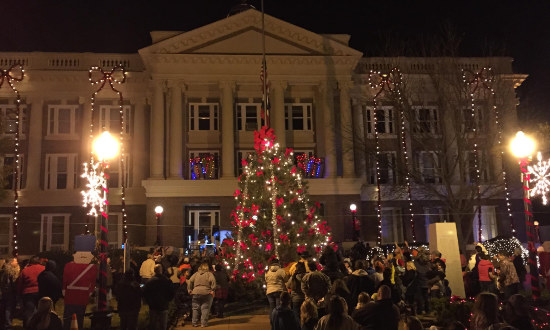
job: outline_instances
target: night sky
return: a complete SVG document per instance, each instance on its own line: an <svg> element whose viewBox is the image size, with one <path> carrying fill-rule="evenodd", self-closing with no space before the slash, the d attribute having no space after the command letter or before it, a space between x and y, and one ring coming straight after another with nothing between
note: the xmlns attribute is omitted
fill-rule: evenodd
<svg viewBox="0 0 550 330"><path fill-rule="evenodd" d="M535 120L550 120L550 19L550 1L452 1L410 0L406 1L386 0L373 1L369 0L265 0L265 13L318 33L351 33L351 47L361 51L367 56L384 56L391 55L416 56L430 43L424 41L441 35L446 26L462 39L460 56L477 56L500 55L515 57L514 67L516 72L530 75L519 91L521 99L520 113L524 127ZM0 51L102 52L114 52L135 53L139 49L150 44L149 30L178 30L187 31L224 18L240 0L206 0L198 1L176 0L113 0L109 1L65 0L1 0ZM260 10L260 0L248 2Z"/></svg>

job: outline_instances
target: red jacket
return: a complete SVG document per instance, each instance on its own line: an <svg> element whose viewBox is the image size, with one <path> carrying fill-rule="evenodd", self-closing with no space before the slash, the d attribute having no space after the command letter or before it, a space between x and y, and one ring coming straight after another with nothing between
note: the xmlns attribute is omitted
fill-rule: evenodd
<svg viewBox="0 0 550 330"><path fill-rule="evenodd" d="M492 263L488 260L481 259L479 263L478 262L479 281L487 282L492 281L489 275L489 272L493 272L494 267Z"/></svg>
<svg viewBox="0 0 550 330"><path fill-rule="evenodd" d="M97 265L91 264L79 264L72 262L65 265L63 276L63 288L65 291L64 303L72 305L87 305L89 301L89 296L95 288L95 284L98 271Z"/></svg>
<svg viewBox="0 0 550 330"><path fill-rule="evenodd" d="M26 267L22 270L18 280L18 293L23 294L38 293L39 289L38 288L38 276L41 272L45 270L44 266L39 264L35 264Z"/></svg>

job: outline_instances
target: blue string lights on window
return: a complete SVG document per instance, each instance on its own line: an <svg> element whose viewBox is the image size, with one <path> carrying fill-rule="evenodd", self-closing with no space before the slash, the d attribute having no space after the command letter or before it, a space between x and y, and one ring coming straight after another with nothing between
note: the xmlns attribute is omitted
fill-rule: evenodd
<svg viewBox="0 0 550 330"><path fill-rule="evenodd" d="M192 180L207 179L216 179L216 167L215 156L209 153L208 155L190 158L191 178Z"/></svg>
<svg viewBox="0 0 550 330"><path fill-rule="evenodd" d="M324 171L324 162L322 158L317 158L313 156L309 157L305 154L296 156L298 166L303 172L304 178L322 178Z"/></svg>

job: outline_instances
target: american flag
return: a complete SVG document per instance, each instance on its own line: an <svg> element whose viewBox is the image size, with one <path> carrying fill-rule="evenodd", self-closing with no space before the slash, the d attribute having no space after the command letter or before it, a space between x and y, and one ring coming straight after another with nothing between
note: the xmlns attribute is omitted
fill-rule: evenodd
<svg viewBox="0 0 550 330"><path fill-rule="evenodd" d="M269 79L267 73L267 67L265 59L262 64L260 74L260 78L262 85L262 98L261 117L263 121L265 126L270 127L270 116L269 118L270 110L270 103L269 99L270 89L270 84ZM265 95L264 92L264 85L265 87ZM265 105L264 103L265 100Z"/></svg>

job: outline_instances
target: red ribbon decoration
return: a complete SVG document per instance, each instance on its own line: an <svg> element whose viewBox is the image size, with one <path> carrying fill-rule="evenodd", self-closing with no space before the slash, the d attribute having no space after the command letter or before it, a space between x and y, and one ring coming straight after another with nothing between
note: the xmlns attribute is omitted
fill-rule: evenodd
<svg viewBox="0 0 550 330"><path fill-rule="evenodd" d="M7 81L11 86L12 81L17 82L21 82L24 78L24 69L22 65L18 64L13 64L9 69L5 70L0 69L0 89L5 81Z"/></svg>

